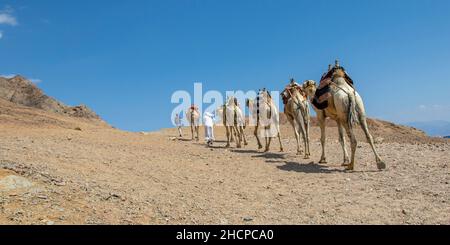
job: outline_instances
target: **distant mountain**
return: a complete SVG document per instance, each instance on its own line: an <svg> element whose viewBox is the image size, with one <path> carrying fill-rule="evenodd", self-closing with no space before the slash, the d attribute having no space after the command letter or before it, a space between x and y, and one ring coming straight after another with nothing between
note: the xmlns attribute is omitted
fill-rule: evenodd
<svg viewBox="0 0 450 245"><path fill-rule="evenodd" d="M0 98L13 103L29 107L36 108L55 113L76 117L95 119L100 119L96 113L84 105L73 106L68 106L53 98L48 96L33 83L20 75L18 75L11 78L1 77L0 75Z"/></svg>
<svg viewBox="0 0 450 245"><path fill-rule="evenodd" d="M450 122L446 121L429 121L425 122L415 122L407 123L408 126L414 127L422 130L426 132L428 135L433 136L445 136L449 137L450 135Z"/></svg>

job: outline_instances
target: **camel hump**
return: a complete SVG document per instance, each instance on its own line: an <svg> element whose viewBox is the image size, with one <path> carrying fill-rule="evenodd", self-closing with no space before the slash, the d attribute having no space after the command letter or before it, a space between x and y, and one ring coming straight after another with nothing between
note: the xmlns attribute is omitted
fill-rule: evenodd
<svg viewBox="0 0 450 245"><path fill-rule="evenodd" d="M354 86L354 82L353 80L343 68L342 69L338 69L333 73L332 78L332 79L339 78L343 78L346 82L346 83L352 87Z"/></svg>

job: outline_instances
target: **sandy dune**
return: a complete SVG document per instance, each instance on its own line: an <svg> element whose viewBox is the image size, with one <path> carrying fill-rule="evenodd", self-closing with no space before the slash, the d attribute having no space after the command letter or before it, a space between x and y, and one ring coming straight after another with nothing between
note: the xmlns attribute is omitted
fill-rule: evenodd
<svg viewBox="0 0 450 245"><path fill-rule="evenodd" d="M394 134L395 130L374 129L380 154L388 164L388 171L378 172L369 145L361 141L358 150L356 172L345 172L341 166L342 156L335 128L328 128L328 164L316 164L320 157L319 130L313 126L311 138L312 159L305 160L295 154L295 141L290 127L283 125L282 130L285 153L278 153L276 141L272 146L273 152L264 154L256 150L256 142L247 128L250 145L242 149L224 148L224 134L220 128L216 132L219 142L212 148L207 148L200 142L191 142L188 138L176 139L174 128L148 134L124 132L114 129L99 121L68 117L25 107L21 107L0 99L0 224L362 224L450 224L450 146L449 141L416 136L413 142L407 133Z"/></svg>

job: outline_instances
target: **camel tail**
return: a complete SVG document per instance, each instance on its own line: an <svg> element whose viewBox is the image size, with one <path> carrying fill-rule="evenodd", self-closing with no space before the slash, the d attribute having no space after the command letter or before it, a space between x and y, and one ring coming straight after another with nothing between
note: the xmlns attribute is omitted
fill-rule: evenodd
<svg viewBox="0 0 450 245"><path fill-rule="evenodd" d="M358 118L358 113L356 107L356 96L354 91L353 93L349 93L349 102L348 119L349 125L352 126L358 123L359 122Z"/></svg>

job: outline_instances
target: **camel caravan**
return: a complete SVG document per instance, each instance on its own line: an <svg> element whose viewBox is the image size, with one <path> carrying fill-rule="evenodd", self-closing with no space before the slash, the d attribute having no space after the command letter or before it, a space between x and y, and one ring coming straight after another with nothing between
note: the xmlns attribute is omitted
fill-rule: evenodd
<svg viewBox="0 0 450 245"><path fill-rule="evenodd" d="M360 125L374 153L377 166L379 170L385 169L386 165L377 153L372 136L369 132L363 100L354 87L354 82L337 60L334 66L330 65L318 84L313 80L306 80L303 84L299 84L292 78L281 94L284 106L284 112L293 129L297 145L297 155L303 154L304 159L310 159L310 139L309 135L310 125L310 105L315 109L321 132L321 139L322 153L319 163L328 163L325 152L326 138L326 118L336 121L339 135L339 139L343 152L343 165L348 170L354 170L357 142L354 130L355 125ZM254 125L254 134L259 149L264 148L264 153L269 151L272 138L278 138L280 152L283 152L283 148L280 131L279 113L270 93L265 89L260 89L257 94L256 99L246 99L245 105L249 110L248 120L253 123L248 123L236 97L229 97L225 105L218 107L215 113L221 118L226 130L226 147L230 147L233 141L238 149L248 144L244 130L248 124ZM192 140L199 140L200 113L195 105L192 105L185 114L191 129ZM345 132L350 140L351 151L350 158L346 149ZM207 141L209 147L212 141ZM261 142L264 138L264 146Z"/></svg>

